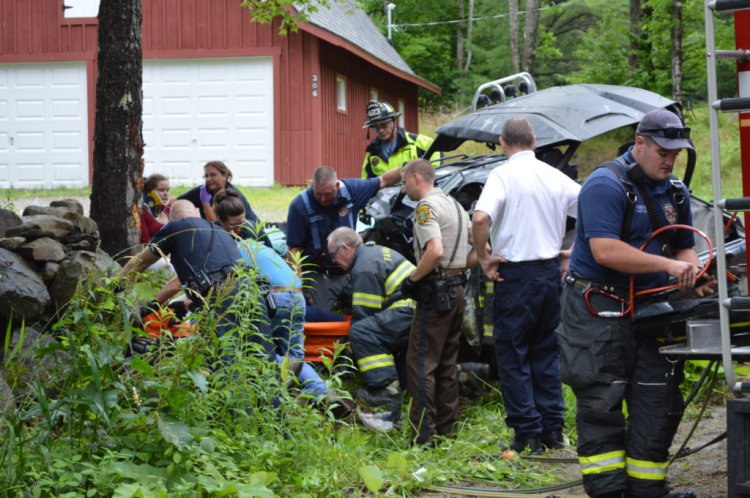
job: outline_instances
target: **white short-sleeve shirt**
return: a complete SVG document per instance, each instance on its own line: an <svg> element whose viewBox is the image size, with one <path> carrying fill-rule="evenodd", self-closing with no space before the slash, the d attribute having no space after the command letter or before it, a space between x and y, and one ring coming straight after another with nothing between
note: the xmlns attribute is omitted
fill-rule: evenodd
<svg viewBox="0 0 750 498"><path fill-rule="evenodd" d="M492 253L513 262L530 261L558 257L565 232L567 216L576 217L578 196L581 186L557 169L537 159L531 150L514 153L506 163L494 169L490 174L474 210L487 213L491 218L490 242L492 246Z"/></svg>

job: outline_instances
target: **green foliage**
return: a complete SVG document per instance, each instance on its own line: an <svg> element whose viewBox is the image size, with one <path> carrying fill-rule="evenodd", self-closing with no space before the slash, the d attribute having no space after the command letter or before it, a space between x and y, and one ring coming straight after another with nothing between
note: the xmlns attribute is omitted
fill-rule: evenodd
<svg viewBox="0 0 750 498"><path fill-rule="evenodd" d="M298 28L297 24L306 22L310 13L315 12L321 7L326 7L329 5L328 0L317 0L313 1L309 0L294 1L290 0L242 0L241 7L249 9L252 21L264 24L269 24L276 20L279 22L279 32L282 36L286 35L289 31L296 32Z"/></svg>
<svg viewBox="0 0 750 498"><path fill-rule="evenodd" d="M132 337L144 334L131 320L145 287L158 288L161 278L145 272L123 292L115 292L122 280L97 276L81 287L53 329L61 344L40 352L41 356L64 351L66 359L49 383L34 382L26 396L18 400L18 410L0 422L0 487L6 495L55 496L237 496L260 497L285 496L369 496L377 493L408 497L423 485L463 479L483 479L502 487L543 485L556 481L555 474L527 461L505 462L499 459L498 438L508 438L499 392L493 389L482 403L465 407L456 439L441 441L437 449L410 448L408 423L387 434L369 432L360 426L335 420L329 410L318 410L301 396L276 365L261 358L252 338L256 335L258 291L252 271L247 271L236 311L247 317L234 332L218 338L213 332L221 317L209 312L196 312L190 317L201 333L174 341L165 338L142 356L129 356L125 353ZM330 387L341 386L343 381L335 372L336 359L327 364ZM231 353L233 362L223 361Z"/></svg>

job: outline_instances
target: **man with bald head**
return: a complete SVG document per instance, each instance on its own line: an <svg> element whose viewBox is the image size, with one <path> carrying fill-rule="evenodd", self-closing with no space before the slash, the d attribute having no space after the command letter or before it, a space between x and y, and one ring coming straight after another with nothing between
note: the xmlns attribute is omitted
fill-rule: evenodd
<svg viewBox="0 0 750 498"><path fill-rule="evenodd" d="M236 242L232 235L221 227L202 218L193 204L186 200L177 200L170 211L170 221L157 232L144 250L125 265L121 274L126 275L133 271L142 271L157 260L163 255L170 255L177 277L177 285L170 286L175 280L166 285L156 298L161 305L179 290L179 282L185 288L192 301L196 303L205 302L218 319L216 335L221 336L229 332L237 332L240 317L232 308L240 287L239 281L234 277L235 266L241 258ZM261 298L255 302L259 305L253 310L255 321L266 319L267 310ZM234 285L234 289L228 293L215 291L228 280L228 285ZM255 342L264 343L264 339L257 334L258 338ZM231 356L225 356L224 361L231 361Z"/></svg>

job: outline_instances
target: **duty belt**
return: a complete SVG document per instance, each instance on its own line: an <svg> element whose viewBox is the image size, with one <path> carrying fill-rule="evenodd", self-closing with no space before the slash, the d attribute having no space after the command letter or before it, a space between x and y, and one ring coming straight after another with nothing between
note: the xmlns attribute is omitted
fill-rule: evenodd
<svg viewBox="0 0 750 498"><path fill-rule="evenodd" d="M621 318L629 314L631 309L631 304L628 298L628 292L614 286L599 283L568 274L565 278L565 283L570 286L579 289L582 294L583 299L591 315L601 318ZM591 301L592 294L601 296L616 302L620 303L621 311L607 310L596 310Z"/></svg>
<svg viewBox="0 0 750 498"><path fill-rule="evenodd" d="M565 283L579 289L583 292L586 292L592 289L597 292L602 291L615 295L619 297L624 297L628 295L627 289L613 285L603 284L587 279L586 279L569 274L565 278Z"/></svg>
<svg viewBox="0 0 750 498"><path fill-rule="evenodd" d="M207 274L213 286L219 285L223 283L229 275L235 273L235 269L234 266L225 266L218 271Z"/></svg>
<svg viewBox="0 0 750 498"><path fill-rule="evenodd" d="M465 284L467 280L466 276L463 272L459 274L454 276L442 278L438 276L432 278L428 277L428 281L435 283L439 283L448 287L451 287Z"/></svg>
<svg viewBox="0 0 750 498"><path fill-rule="evenodd" d="M501 263L502 266L507 267L515 267L532 266L543 265L553 263L559 263L559 257L555 257L553 258L534 260L515 262L505 262Z"/></svg>
<svg viewBox="0 0 750 498"><path fill-rule="evenodd" d="M440 270L436 269L433 273L428 274L425 278L429 280L449 279L464 276L464 280L460 284L465 283L466 280L464 270L457 268L451 268L446 270ZM454 285L460 285L459 283Z"/></svg>

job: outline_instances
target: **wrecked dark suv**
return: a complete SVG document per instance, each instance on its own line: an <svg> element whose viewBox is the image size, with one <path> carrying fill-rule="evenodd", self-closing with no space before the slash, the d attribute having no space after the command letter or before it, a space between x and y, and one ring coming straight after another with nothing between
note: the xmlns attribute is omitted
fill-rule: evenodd
<svg viewBox="0 0 750 498"><path fill-rule="evenodd" d="M532 124L537 140L536 156L541 160L578 180L575 153L584 141L621 128L634 129L644 114L658 107L679 111L678 103L649 91L632 87L596 84L578 84L553 87L537 91L530 75L523 73L482 85L474 98L473 111L437 128L433 144L426 157L437 151L443 152L443 159L436 171L436 184L453 197L471 214L491 170L505 163L507 157L501 153L493 153L504 123L510 118L524 117ZM372 225L365 235L366 239L392 247L413 260L411 215L416 204L403 194L398 186L380 191L368 204L365 213ZM738 220L733 223L725 238L728 264L744 262L745 245L744 228ZM694 225L714 240L711 204L692 196ZM478 296L482 294L483 278L480 271L474 270L468 292L473 295L477 310L477 324L481 329L482 313ZM487 144L490 149L486 155L450 154L467 141ZM688 154L683 181L689 186L696 162L695 151L687 150ZM697 250L705 261L707 248L704 241L696 238ZM614 158L630 144L625 143L605 156ZM568 238L572 242L574 222L570 219Z"/></svg>

